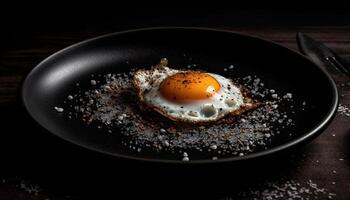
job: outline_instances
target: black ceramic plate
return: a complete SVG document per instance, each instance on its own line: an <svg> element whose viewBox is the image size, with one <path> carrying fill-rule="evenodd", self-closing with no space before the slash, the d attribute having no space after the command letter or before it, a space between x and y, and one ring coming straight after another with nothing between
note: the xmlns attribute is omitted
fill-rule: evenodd
<svg viewBox="0 0 350 200"><path fill-rule="evenodd" d="M47 58L32 70L24 81L22 93L24 105L34 119L45 128L52 133L75 144L103 153L119 157L160 162L183 162L178 154L147 151L139 153L120 144L118 134L109 135L101 134L102 130L89 126L85 126L75 120L69 120L66 115L54 111L53 107L61 104L74 89L76 82L81 82L81 88L88 90L90 86L89 82L91 74L101 74L127 72L134 66L149 66L159 62L159 58L166 57L170 60L171 66L185 66L195 62L201 69L214 73L221 74L230 78L256 75L264 81L267 87L283 92L291 92L297 105L304 101L308 103L309 107L306 111L298 112L301 108L295 107L296 126L291 130L282 131L265 149L242 156L227 156L221 159L213 160L194 156L190 157L192 163L235 161L245 160L273 154L311 140L325 128L335 114L338 98L336 87L330 76L302 55L274 43L254 37L232 32L199 28L151 28L110 34L85 41L66 48ZM226 73L223 68L228 66L233 63L236 67L233 74ZM293 135L288 134L293 131Z"/></svg>

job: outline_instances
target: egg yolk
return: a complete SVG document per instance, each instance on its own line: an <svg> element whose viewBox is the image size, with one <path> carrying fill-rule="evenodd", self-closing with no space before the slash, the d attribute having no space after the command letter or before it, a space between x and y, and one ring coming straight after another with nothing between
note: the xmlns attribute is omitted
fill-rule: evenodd
<svg viewBox="0 0 350 200"><path fill-rule="evenodd" d="M208 74L200 72L190 71L192 72L183 72L175 74L166 78L160 85L160 93L167 99L171 101L180 101L201 100L206 99L214 95L218 91L220 90L220 85L216 79Z"/></svg>

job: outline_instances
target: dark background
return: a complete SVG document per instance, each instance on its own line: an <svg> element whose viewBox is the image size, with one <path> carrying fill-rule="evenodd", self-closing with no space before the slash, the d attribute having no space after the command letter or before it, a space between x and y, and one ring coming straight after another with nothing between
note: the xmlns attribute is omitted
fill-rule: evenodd
<svg viewBox="0 0 350 200"><path fill-rule="evenodd" d="M342 44L349 44L350 8L340 1L307 3L295 1L281 1L276 3L256 2L237 3L235 0L230 3L214 2L170 2L166 1L157 3L130 1L125 2L117 1L113 3L48 1L43 3L13 1L4 3L0 7L0 126L0 179L6 180L5 184L0 183L0 199L64 199L97 199L112 195L119 199L128 199L123 196L144 198L148 197L166 199L170 198L181 199L215 199L229 196L247 185L256 184L266 179L277 180L285 178L302 179L306 174L326 186L330 184L327 178L337 166L336 162L328 158L334 155L347 156L350 149L344 141L349 141L347 124L348 120L341 118L320 139L291 155L279 157L260 163L249 164L245 166L211 166L182 168L182 167L151 165L111 159L68 144L48 134L33 122L22 109L18 94L21 82L26 74L37 64L47 56L71 44L106 33L130 29L155 26L193 26L214 27L240 31L273 40L291 48L295 48L295 31L305 30L334 47L345 57L349 58L348 46ZM19 185L23 180L40 184L45 190L37 197L24 192ZM343 133L343 138L327 146L336 127ZM314 168L314 162L318 159L325 163L325 168ZM350 184L344 179L339 180L345 189ZM335 32L332 37L326 32ZM321 154L324 150L331 153ZM321 170L328 170L324 175ZM339 198L347 196L346 192ZM344 177L349 177L349 172Z"/></svg>
<svg viewBox="0 0 350 200"><path fill-rule="evenodd" d="M97 29L125 29L154 26L271 26L336 25L350 25L350 19L349 6L341 1L318 2L308 1L285 1L275 2L233 1L229 3L225 1L199 2L183 1L145 2L144 1L115 1L114 3L92 2L88 1L84 2L69 1L49 1L41 3L29 2L14 2L2 4L0 15L4 32L35 31L54 31L77 30L86 29L90 30Z"/></svg>
<svg viewBox="0 0 350 200"><path fill-rule="evenodd" d="M161 26L192 26L215 27L227 28L232 27L283 27L285 28L299 26L345 26L350 25L350 6L340 0L332 1L278 1L274 2L264 1L212 1L208 2L204 1L199 2L189 1L165 1L161 2L149 1L137 1L133 0L121 1L117 0L108 2L100 1L52 1L34 2L20 1L5 1L1 3L0 10L1 34L2 46L11 47L17 44L12 41L19 37L23 37L27 34L54 33L58 34L64 32L78 32L81 34L92 32L109 32L146 27Z"/></svg>

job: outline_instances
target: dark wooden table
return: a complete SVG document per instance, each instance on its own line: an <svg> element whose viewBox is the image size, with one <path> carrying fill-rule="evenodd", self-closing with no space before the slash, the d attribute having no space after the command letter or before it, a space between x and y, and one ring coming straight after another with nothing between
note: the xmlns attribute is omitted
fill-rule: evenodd
<svg viewBox="0 0 350 200"><path fill-rule="evenodd" d="M108 158L71 145L47 133L30 119L24 111L19 98L19 92L22 80L31 69L40 61L51 54L73 43L116 30L87 30L83 29L69 32L60 31L56 32L20 32L12 33L1 40L3 47L0 53L0 164L0 199L78 199L97 198L106 195L125 195L141 197L182 198L210 198L219 199L233 197L238 193L249 188L263 189L266 182L278 182L292 180L303 184L311 179L320 188L326 188L327 194L319 198L328 198L330 192L336 194L335 199L350 199L350 117L339 112L329 127L318 137L304 148L286 155L266 161L263 165L252 165L242 168L227 165L224 170L215 166L178 171L168 166L153 166ZM237 28L219 27L254 35L271 40L291 49L296 49L295 33L299 31L305 32L314 38L325 43L350 62L350 27L309 27L277 27L251 28L243 27ZM350 79L333 73L341 95L341 104L350 107ZM40 188L36 195L36 183Z"/></svg>

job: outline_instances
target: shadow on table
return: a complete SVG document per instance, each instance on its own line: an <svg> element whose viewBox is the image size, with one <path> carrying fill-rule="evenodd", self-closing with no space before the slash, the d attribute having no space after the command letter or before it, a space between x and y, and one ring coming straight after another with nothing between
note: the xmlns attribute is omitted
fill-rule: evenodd
<svg viewBox="0 0 350 200"><path fill-rule="evenodd" d="M0 118L6 131L2 131L0 143L0 154L3 160L1 167L0 176L13 177L20 177L31 180L41 185L46 192L63 196L67 195L74 196L84 199L88 198L99 199L109 196L119 197L122 195L132 197L172 199L185 199L202 198L218 199L230 196L245 188L257 185L267 180L274 181L295 173L295 167L302 167L300 162L303 148L292 154L285 154L248 163L238 164L185 165L176 165L147 163L136 161L130 161L118 159L92 152L70 144L46 132L29 118L18 102L11 105L2 105L0 109L2 113Z"/></svg>

